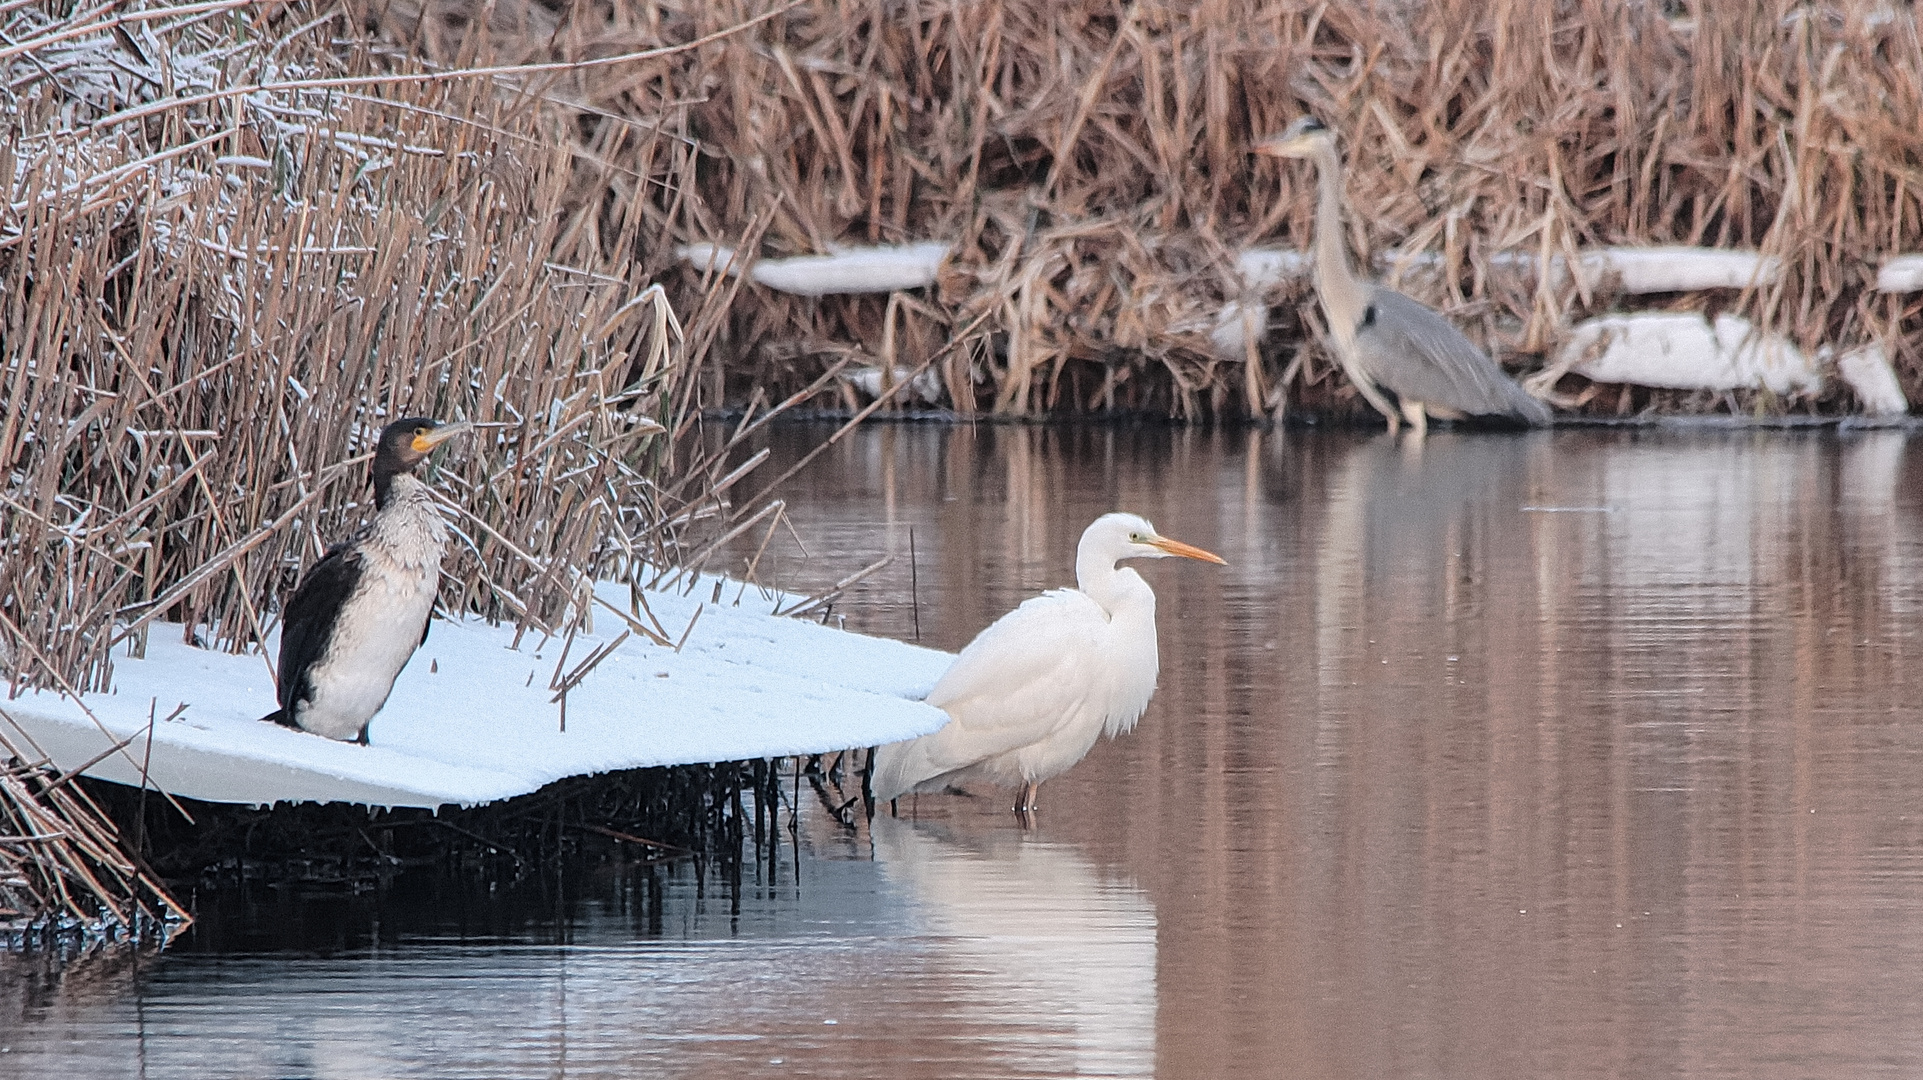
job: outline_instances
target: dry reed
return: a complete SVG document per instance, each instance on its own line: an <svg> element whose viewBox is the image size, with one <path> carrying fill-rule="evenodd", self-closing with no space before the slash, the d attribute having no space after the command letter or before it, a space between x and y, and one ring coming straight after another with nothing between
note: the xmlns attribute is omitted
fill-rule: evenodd
<svg viewBox="0 0 1923 1080"><path fill-rule="evenodd" d="M617 163L581 159L562 115L493 76L445 79L344 44L345 19L300 5L175 5L125 13L45 4L5 8L8 131L0 152L9 197L0 209L0 373L7 405L0 429L0 652L13 684L83 692L107 687L116 647L138 654L156 618L184 624L187 636L230 649L262 641L296 576L367 512L366 454L373 431L400 415L465 417L480 427L434 466L457 533L442 603L554 634L591 616L588 581L670 564L730 516L744 430L704 436L699 415L705 343L717 333L728 290L682 294L679 320L642 257L659 228L652 202L610 202L590 221L571 210L576 191L669 190L692 168L690 144L631 124Z"/></svg>
<svg viewBox="0 0 1923 1080"><path fill-rule="evenodd" d="M1875 256L1919 241L1923 87L1913 15L1864 0L1833 5L1698 3L1684 17L1628 0L1355 7L1245 0L1174 4L742 0L720 4L622 0L557 9L521 0L358 0L351 17L305 4L98 5L45 0L3 8L8 132L0 147L2 280L0 631L16 686L104 687L113 649L162 616L226 647L261 639L290 581L364 509L362 448L381 421L410 412L463 416L487 426L439 463L439 482L464 513L447 602L551 632L584 615L587 577L673 562L694 533L738 526L724 489L742 476L729 437L698 438L703 409L850 396L837 366L930 367L961 413L1149 409L1187 418L1354 404L1312 342L1313 311L1300 294L1248 296L1232 257L1249 244L1302 245L1309 224L1307 174L1248 156L1247 142L1309 109L1343 128L1358 248L1440 252L1445 273L1408 284L1506 357L1552 349L1572 317L1607 306L1608 295L1523 276L1501 253L1567 254L1589 244L1690 243L1757 247L1788 267L1779 284L1711 299L1810 346L1882 338L1912 396L1923 390L1917 303L1871 292ZM956 243L939 287L917 295L795 299L682 266L676 243L720 240L768 256L932 237ZM1224 354L1211 339L1225 306L1284 300L1271 346Z"/></svg>
<svg viewBox="0 0 1923 1080"><path fill-rule="evenodd" d="M803 299L751 288L721 330L727 381L711 403L797 388L836 358L912 367L977 313L992 315L980 340L941 363L945 402L964 413L1149 409L1183 417L1262 412L1284 398L1337 408L1350 398L1313 345L1288 362L1315 319L1297 287L1263 299L1283 303L1267 353L1223 351L1210 340L1226 305L1247 299L1232 254L1251 244L1305 245L1311 214L1308 171L1251 159L1248 143L1310 110L1343 129L1357 247L1440 253L1447 273L1405 286L1446 309L1500 356L1549 352L1574 318L1609 306L1610 295L1528 275L1493 255L1566 253L1596 243L1749 246L1783 258L1789 272L1768 288L1689 300L1739 310L1807 347L1883 339L1913 399L1923 387L1917 302L1871 291L1878 256L1917 247L1923 211L1923 72L1913 11L1878 0L1652 3L1635 0L1444 0L1428 4L1334 5L1306 0L1154 2L811 0L748 32L614 76L583 73L552 89L574 105L583 153L611 163L638 160L637 117L698 144L701 169L662 205L650 266L664 271L673 242L724 240L766 225L760 255L819 253L834 245L942 239L957 247L934 296ZM786 6L766 0L708 3L626 0L556 9L524 0L360 0L364 20L403 50L458 64L481 40L524 60L591 56L678 41ZM631 182L596 202L603 210L633 197ZM703 286L684 269L677 297Z"/></svg>
<svg viewBox="0 0 1923 1080"><path fill-rule="evenodd" d="M132 857L112 821L67 774L61 774L28 745L24 747L0 731L0 944L33 945L72 935L101 941L165 933L192 920L159 880Z"/></svg>

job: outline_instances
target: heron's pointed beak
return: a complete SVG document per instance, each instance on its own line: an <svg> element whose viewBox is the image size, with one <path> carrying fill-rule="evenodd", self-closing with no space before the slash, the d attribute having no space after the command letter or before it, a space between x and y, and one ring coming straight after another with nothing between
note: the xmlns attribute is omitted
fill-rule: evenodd
<svg viewBox="0 0 1923 1080"><path fill-rule="evenodd" d="M1225 560L1210 552L1179 541L1163 537L1157 536L1146 540L1148 544L1170 555L1190 558L1222 565L1227 565Z"/></svg>
<svg viewBox="0 0 1923 1080"><path fill-rule="evenodd" d="M1284 134L1271 136L1257 141L1251 147L1251 152L1260 155L1281 158L1303 157L1307 151L1301 138Z"/></svg>
<svg viewBox="0 0 1923 1080"><path fill-rule="evenodd" d="M428 453L442 443L456 435L469 431L472 425L464 420L439 425L426 433L415 437L412 441L412 449L420 453Z"/></svg>

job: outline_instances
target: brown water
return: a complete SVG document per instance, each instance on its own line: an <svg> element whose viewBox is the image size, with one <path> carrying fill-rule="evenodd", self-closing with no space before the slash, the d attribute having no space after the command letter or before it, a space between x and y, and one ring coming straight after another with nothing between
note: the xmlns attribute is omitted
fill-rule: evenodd
<svg viewBox="0 0 1923 1080"><path fill-rule="evenodd" d="M1923 447L1900 432L1593 431L1433 436L1420 449L1378 435L896 426L867 430L827 453L785 492L807 553L779 534L758 574L808 592L894 550L902 557L835 607L848 626L953 648L1031 591L1067 582L1076 536L1096 513L1124 507L1230 560L1226 569L1173 560L1141 566L1161 598L1162 688L1139 728L1044 787L1036 827L1022 831L1003 797L905 799L901 817L852 833L804 812L798 858L725 898L681 873L593 890L535 918L445 897L394 915L367 901L225 913L157 960L42 967L0 961L0 1076L739 1076L1825 1077L1923 1074L1923 674ZM775 468L826 433L802 427L778 436Z"/></svg>

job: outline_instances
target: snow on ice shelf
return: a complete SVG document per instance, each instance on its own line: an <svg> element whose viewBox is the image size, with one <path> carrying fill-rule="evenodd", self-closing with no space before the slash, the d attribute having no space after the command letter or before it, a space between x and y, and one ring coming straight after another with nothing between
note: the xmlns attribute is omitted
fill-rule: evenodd
<svg viewBox="0 0 1923 1080"><path fill-rule="evenodd" d="M337 742L258 720L274 707L274 683L260 653L235 656L187 646L178 625L155 624L144 659L116 658L113 692L85 695L84 705L47 691L0 702L0 732L19 745L22 730L63 770L80 766L128 735L136 737L125 749L88 769L88 775L138 784L151 708L157 717L149 773L154 787L205 801L263 805L281 801L346 802L385 806L473 805L524 794L563 777L630 768L816 753L913 737L939 728L946 714L920 701L952 659L950 654L771 615L773 603L750 586L734 606L739 583L724 583L721 603L711 603L716 579L706 578L688 595L649 592L648 606L675 637L701 612L679 653L632 635L567 694L565 732L551 686L564 642L530 633L514 651L511 627L438 620L369 727L371 746ZM593 634L576 635L563 676L625 628L612 612L599 610ZM630 600L626 586L602 585L601 597L625 611Z"/></svg>

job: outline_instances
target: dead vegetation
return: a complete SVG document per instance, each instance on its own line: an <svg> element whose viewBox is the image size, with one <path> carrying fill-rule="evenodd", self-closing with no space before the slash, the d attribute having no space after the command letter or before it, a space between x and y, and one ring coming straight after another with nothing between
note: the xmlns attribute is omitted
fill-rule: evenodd
<svg viewBox="0 0 1923 1080"><path fill-rule="evenodd" d="M22 746L0 730L0 735L0 852L0 947L44 944L75 939L82 943L164 936L172 929L192 920L159 879L130 855L114 823L70 774L61 774L28 746Z"/></svg>
<svg viewBox="0 0 1923 1080"><path fill-rule="evenodd" d="M1232 256L1247 245L1306 246L1312 177L1247 155L1248 143L1309 109L1343 130L1357 248L1440 253L1448 272L1403 284L1451 313L1501 357L1542 356L1576 317L1609 307L1612 297L1537 278L1494 255L1567 253L1591 244L1694 244L1756 248L1784 259L1789 273L1764 290L1674 300L1736 309L1807 348L1884 339L1912 396L1923 388L1916 301L1871 292L1879 258L1919 244L1923 73L1913 11L1878 0L1797 3L1463 0L1401 6L1236 0L1196 3L753 0L724 4L622 0L586 5L359 0L363 22L398 50L454 65L487 49L521 60L595 56L692 39L726 24L777 12L752 30L612 75L572 74L552 88L576 113L582 168L577 230L594 231L633 202L659 129L694 147L692 184L657 197L649 269L670 276L673 244L759 235L761 256L823 252L833 246L938 239L957 245L941 286L930 295L798 298L750 287L724 320L716 404L800 387L836 358L913 370L960 327L987 313L978 341L936 363L946 405L1009 414L1139 409L1185 417L1263 413L1285 401L1343 410L1350 393L1313 346L1313 313L1286 289L1266 348L1212 342L1226 304L1247 299ZM673 278L680 297L704 287L685 269Z"/></svg>
<svg viewBox="0 0 1923 1080"><path fill-rule="evenodd" d="M8 407L0 418L0 462L8 469L0 509L0 631L13 684L82 692L107 686L115 647L138 653L155 618L186 625L188 634L225 648L265 640L279 596L365 512L368 439L383 423L405 414L473 419L481 430L441 459L434 482L450 497L458 539L443 603L550 633L585 615L590 577L678 563L683 543L728 517L729 439L701 437L696 390L726 292L683 296L681 320L633 255L651 239L645 215L603 215L604 230L584 235L564 209L575 173L564 119L486 79L411 75L337 41L342 21L291 7L200 5L140 12L141 22L17 7L10 14L12 122L0 175L12 177L9 205L0 209L0 331Z"/></svg>
<svg viewBox="0 0 1923 1080"><path fill-rule="evenodd" d="M726 527L727 440L696 440L703 409L856 395L835 373L864 365L934 375L931 396L965 414L1150 410L1182 417L1270 413L1284 403L1341 411L1350 393L1313 345L1314 312L1301 296L1253 296L1234 266L1238 250L1307 236L1309 177L1248 156L1247 143L1309 108L1344 129L1356 247L1440 254L1446 272L1407 282L1506 357L1538 355L1608 296L1527 275L1501 254L1569 255L1588 244L1680 243L1757 247L1789 268L1778 284L1711 299L1807 346L1884 339L1912 395L1923 389L1916 302L1870 292L1878 256L1919 240L1923 95L1913 14L1873 3L1657 6L1613 0L1425 4L1386 9L1301 3L1099 4L864 2L530 4L527 0L361 0L351 9L214 2L84 9L52 0L4 9L9 130L0 148L0 278L4 288L0 630L15 683L82 691L107 685L115 645L136 649L156 617L229 647L265 637L277 595L359 511L365 435L398 414L460 415L484 426L439 465L462 535L448 603L551 631L580 613L587 578L638 563L669 564L704 520ZM955 243L939 287L914 295L799 298L695 271L674 254L679 242L718 241L770 256L933 237ZM1265 346L1220 334L1229 319L1277 323Z"/></svg>

